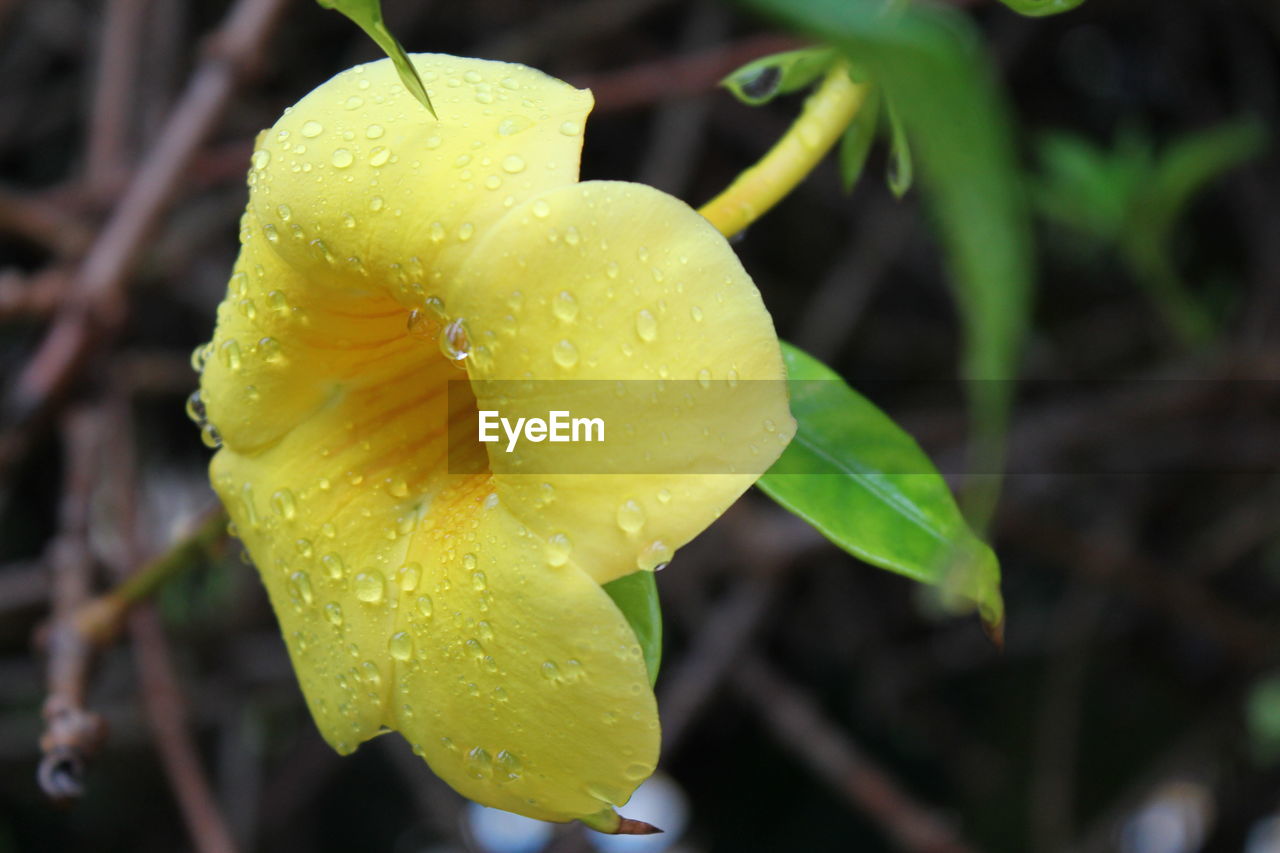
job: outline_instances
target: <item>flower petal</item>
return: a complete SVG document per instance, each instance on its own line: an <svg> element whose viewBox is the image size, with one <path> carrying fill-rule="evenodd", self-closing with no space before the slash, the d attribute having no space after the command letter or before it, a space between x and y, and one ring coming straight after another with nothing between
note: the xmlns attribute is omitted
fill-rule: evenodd
<svg viewBox="0 0 1280 853"><path fill-rule="evenodd" d="M579 468L561 473L553 460L565 450L549 443L527 445L520 462L546 471L537 476L516 473L501 444L485 444L500 495L528 526L545 538L571 539L573 562L603 583L641 568L653 569L713 521L776 459L793 434L777 337L758 292L725 239L709 223L681 201L648 186L617 182L587 182L544 192L517 207L489 232L459 271L446 299L452 314L466 318L473 349L486 348L470 367L481 409L535 411L569 400L584 386L550 380L632 380L631 393L604 420L620 429L625 420L630 438L610 452L652 462L638 474L586 474ZM512 401L512 383L483 381L531 379L527 398ZM718 390L686 405L687 388L712 385ZM587 445L574 445L573 454L591 453Z"/></svg>
<svg viewBox="0 0 1280 853"><path fill-rule="evenodd" d="M344 754L387 727L399 729L437 774L461 793L480 802L545 820L587 818L624 801L656 765L659 734L655 704L635 635L610 599L589 576L570 565L551 566L543 544L494 497L487 477L454 477L433 494L398 498L384 490L357 490L353 501L308 483L306 442L319 435L309 425L291 433L280 445L252 458L224 451L214 461L214 479L246 544L258 562L311 710L326 740ZM287 502L260 497L255 485L271 481L290 489Z"/></svg>
<svg viewBox="0 0 1280 853"><path fill-rule="evenodd" d="M577 181L583 125L593 102L590 94L526 66L432 54L416 54L411 57L429 91L439 117L437 122L401 85L391 62L385 59L343 71L305 97L260 138L251 175L251 211L281 257L299 271L334 281L344 289L375 289L393 284L399 296L419 299L446 278L453 263L496 218L535 192Z"/></svg>

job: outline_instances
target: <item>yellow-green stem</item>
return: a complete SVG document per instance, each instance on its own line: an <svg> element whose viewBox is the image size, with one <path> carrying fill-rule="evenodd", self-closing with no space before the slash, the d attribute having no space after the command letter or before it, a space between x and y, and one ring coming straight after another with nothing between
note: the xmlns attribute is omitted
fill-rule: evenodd
<svg viewBox="0 0 1280 853"><path fill-rule="evenodd" d="M141 567L114 589L84 604L75 615L77 630L98 642L104 642L116 634L124 615L132 605L148 597L178 572L199 562L200 558L226 536L227 516L219 506L208 513L207 518L185 538L176 544L168 551Z"/></svg>
<svg viewBox="0 0 1280 853"><path fill-rule="evenodd" d="M821 84L807 99L800 115L787 131L760 161L742 173L731 185L698 211L727 237L737 234L769 210L808 175L836 142L855 116L865 99L868 86L851 82L846 64L840 62L831 68Z"/></svg>

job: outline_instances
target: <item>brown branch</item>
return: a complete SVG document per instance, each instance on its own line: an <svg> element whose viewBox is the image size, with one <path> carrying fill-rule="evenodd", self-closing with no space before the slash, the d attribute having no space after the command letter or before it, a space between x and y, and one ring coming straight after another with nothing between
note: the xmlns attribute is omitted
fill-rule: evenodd
<svg viewBox="0 0 1280 853"><path fill-rule="evenodd" d="M257 60L287 0L238 0L209 44L204 57L152 149L78 271L73 291L41 344L4 400L5 416L22 423L32 423L64 391L95 345L114 337L125 315L124 286L146 242L179 186L198 147L205 141L228 104L237 82Z"/></svg>
<svg viewBox="0 0 1280 853"><path fill-rule="evenodd" d="M136 72L136 66L145 14L150 0L110 0L105 5L105 15L94 74L94 86L88 134L88 148L85 166L85 183L89 193L99 199L108 198L109 185L114 175L123 172L127 166L127 140Z"/></svg>
<svg viewBox="0 0 1280 853"><path fill-rule="evenodd" d="M753 60L769 54L804 46L805 42L794 37L781 35L762 35L685 56L666 58L619 71L573 77L570 82L580 87L591 89L596 101L595 112L600 113L637 108L672 98L692 96L712 91L718 82L735 69Z"/></svg>
<svg viewBox="0 0 1280 853"><path fill-rule="evenodd" d="M825 716L815 701L758 657L750 657L739 662L733 672L733 684L742 697L751 702L778 740L805 761L810 768L842 794L851 805L874 821L900 849L917 853L963 853L970 849L943 818L905 793L887 772L878 766L832 721Z"/></svg>
<svg viewBox="0 0 1280 853"><path fill-rule="evenodd" d="M85 708L86 685L95 647L75 627L74 615L89 598L93 563L88 542L89 516L96 471L99 466L102 436L94 410L79 407L68 413L62 425L66 471L60 511L59 532L45 555L51 576L52 618L39 639L48 655L47 684L48 695L42 709L46 728L39 741L43 756L37 772L38 782L47 795L59 802L77 797L83 792L85 763L101 747L105 734L105 724L101 717Z"/></svg>
<svg viewBox="0 0 1280 853"><path fill-rule="evenodd" d="M237 849L228 823L216 802L188 724L187 706L169 651L163 626L149 601L142 601L129 612L127 621L137 669L140 694L157 749L183 815L195 850L199 853L233 853ZM127 397L117 392L111 406L110 420L119 445L111 457L109 480L116 492L113 507L117 514L113 521L119 540L118 549L104 560L125 590L144 564L136 518L137 478L133 447L134 436ZM118 596L125 603L139 601L136 596ZM220 515L214 516L220 529L224 527ZM153 584L145 583L145 590L153 589ZM179 560L187 553L181 550Z"/></svg>

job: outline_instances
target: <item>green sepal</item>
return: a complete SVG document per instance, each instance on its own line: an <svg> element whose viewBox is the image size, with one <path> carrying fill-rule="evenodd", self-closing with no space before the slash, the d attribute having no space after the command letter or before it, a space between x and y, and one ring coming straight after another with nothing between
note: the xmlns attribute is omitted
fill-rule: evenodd
<svg viewBox="0 0 1280 853"><path fill-rule="evenodd" d="M836 59L836 52L831 48L815 47L770 55L753 61L737 69L722 80L720 85L730 90L738 100L751 106L758 106L767 103L779 95L794 92L810 86L829 69Z"/></svg>
<svg viewBox="0 0 1280 853"><path fill-rule="evenodd" d="M651 686L655 683L660 667L662 651L662 617L654 573L642 570L616 579L601 586L622 613L633 630L642 651Z"/></svg>

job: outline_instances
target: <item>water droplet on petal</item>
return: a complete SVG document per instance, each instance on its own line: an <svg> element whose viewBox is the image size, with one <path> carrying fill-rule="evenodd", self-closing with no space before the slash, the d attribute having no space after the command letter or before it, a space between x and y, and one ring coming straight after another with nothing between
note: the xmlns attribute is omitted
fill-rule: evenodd
<svg viewBox="0 0 1280 853"><path fill-rule="evenodd" d="M577 316L579 311L579 307L576 299L572 293L566 290L561 292L553 299L553 311L558 318L566 322L572 322Z"/></svg>
<svg viewBox="0 0 1280 853"><path fill-rule="evenodd" d="M526 168L526 164L523 158L516 154L512 154L503 159L502 166L503 170L511 174L518 174Z"/></svg>
<svg viewBox="0 0 1280 853"><path fill-rule="evenodd" d="M414 641L411 635L405 631L399 631L391 635L388 641L388 651L395 660L402 661L408 661L413 657L414 651Z"/></svg>
<svg viewBox="0 0 1280 853"><path fill-rule="evenodd" d="M377 167L381 167L387 163L391 154L390 150L384 146L379 146L372 150L369 160L370 165Z"/></svg>
<svg viewBox="0 0 1280 853"><path fill-rule="evenodd" d="M337 168L344 169L352 165L354 161L354 156L348 149L340 148L334 151L331 157L332 164Z"/></svg>
<svg viewBox="0 0 1280 853"><path fill-rule="evenodd" d="M666 567L673 557L673 551L661 541L655 540L648 545L638 556L637 565L639 569L647 571L659 571Z"/></svg>
<svg viewBox="0 0 1280 853"><path fill-rule="evenodd" d="M276 513L288 521L293 520L296 515L296 500L291 490L287 489L276 490L273 494L271 500L272 507Z"/></svg>
<svg viewBox="0 0 1280 853"><path fill-rule="evenodd" d="M567 563L572 550L572 541L565 533L556 533L549 537L546 551L549 564L554 567L558 567Z"/></svg>
<svg viewBox="0 0 1280 853"><path fill-rule="evenodd" d="M342 626L344 618L341 606L335 602L330 602L325 605L324 610L326 619L334 626Z"/></svg>
<svg viewBox="0 0 1280 853"><path fill-rule="evenodd" d="M323 126L317 121L311 120L304 123L301 129L301 136L308 138L313 138L319 135L323 132Z"/></svg>
<svg viewBox="0 0 1280 853"><path fill-rule="evenodd" d="M531 206L532 213L539 218L545 218L549 216L551 212L550 204L545 199L537 199Z"/></svg>
<svg viewBox="0 0 1280 853"><path fill-rule="evenodd" d="M653 314L647 309L642 309L637 313L635 324L636 331L639 337L646 342L650 342L655 339L657 332L657 321Z"/></svg>
<svg viewBox="0 0 1280 853"><path fill-rule="evenodd" d="M563 339L553 346L553 357L556 363L565 368L569 368L573 367L578 363L579 355L577 348L572 342L567 339Z"/></svg>
<svg viewBox="0 0 1280 853"><path fill-rule="evenodd" d="M254 170L259 171L265 169L270 162L271 158L271 153L264 149L259 149L252 154L251 159L251 163Z"/></svg>
<svg viewBox="0 0 1280 853"><path fill-rule="evenodd" d="M470 342L464 319L456 318L445 326L438 339L441 352L444 356L452 361L461 361L467 358L470 352Z"/></svg>
<svg viewBox="0 0 1280 853"><path fill-rule="evenodd" d="M616 520L619 527L628 534L638 533L643 527L645 523L645 514L640 505L634 500L627 500L620 505L617 511Z"/></svg>
<svg viewBox="0 0 1280 853"><path fill-rule="evenodd" d="M355 578L355 590L357 598L366 603L378 603L384 598L385 580L382 574L375 569L357 574Z"/></svg>
<svg viewBox="0 0 1280 853"><path fill-rule="evenodd" d="M313 600L313 589L308 575L304 572L300 571L296 571L290 577L295 592L305 605L310 605Z"/></svg>
<svg viewBox="0 0 1280 853"><path fill-rule="evenodd" d="M576 122L567 120L562 122L559 129L562 134L568 136L575 136L581 133L581 126Z"/></svg>

